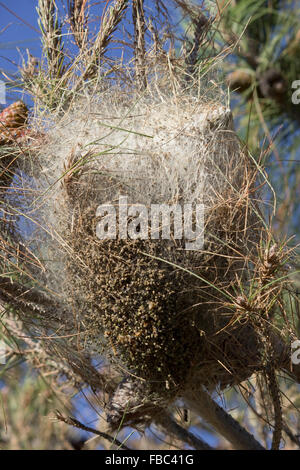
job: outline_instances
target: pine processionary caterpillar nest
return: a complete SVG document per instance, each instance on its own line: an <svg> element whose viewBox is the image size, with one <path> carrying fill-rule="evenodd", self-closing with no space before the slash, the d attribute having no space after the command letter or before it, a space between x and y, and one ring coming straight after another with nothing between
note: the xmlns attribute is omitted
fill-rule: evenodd
<svg viewBox="0 0 300 470"><path fill-rule="evenodd" d="M145 94L137 99L118 90L103 93L96 97L81 98L66 114L50 118L45 142L39 150L33 174L34 184L44 195L37 205L40 221L47 234L37 234L37 252L43 254L49 275L41 279L52 289L56 289L72 307L78 321L83 351L104 355L127 377L135 377L144 400L172 401L186 390L204 385L210 388L239 383L261 367L259 338L251 322L236 315L237 307L234 302L241 285L249 280L252 260L256 255L264 227L256 199L255 185L258 170L234 133L231 111L218 102L208 102L183 94L175 97ZM128 204L141 204L148 208L153 204L204 204L204 245L201 250L185 250L185 239L174 239L172 229L170 239L112 239L98 239L97 234L97 207L103 203L117 207L120 196L127 197Z"/></svg>

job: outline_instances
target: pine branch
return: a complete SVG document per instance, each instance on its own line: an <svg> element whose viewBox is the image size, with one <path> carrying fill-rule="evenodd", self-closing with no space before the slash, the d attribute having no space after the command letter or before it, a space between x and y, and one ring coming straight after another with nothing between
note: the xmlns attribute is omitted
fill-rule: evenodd
<svg viewBox="0 0 300 470"><path fill-rule="evenodd" d="M116 445L120 448L118 449L126 450L130 450L127 446L116 438L111 436L108 434L87 426L83 424L74 418L69 416L70 417L65 417L58 411L56 411L56 417L58 420L75 427L84 431L92 433L101 437L105 439L111 443L111 444Z"/></svg>
<svg viewBox="0 0 300 470"><path fill-rule="evenodd" d="M210 397L208 393L203 390L198 391L188 392L185 393L184 397L187 407L202 417L206 421L214 427L216 431L230 442L236 450L265 450L263 446L244 428L231 416Z"/></svg>
<svg viewBox="0 0 300 470"><path fill-rule="evenodd" d="M197 437L174 421L175 420L168 415L170 414L163 412L158 414L155 420L156 424L162 426L167 435L172 435L181 441L184 442L192 447L197 450L215 450L201 439Z"/></svg>

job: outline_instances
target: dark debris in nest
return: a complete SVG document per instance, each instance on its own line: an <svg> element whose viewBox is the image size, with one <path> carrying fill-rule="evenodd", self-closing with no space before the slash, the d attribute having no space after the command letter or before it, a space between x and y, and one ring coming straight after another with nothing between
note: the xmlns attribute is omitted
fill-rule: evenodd
<svg viewBox="0 0 300 470"><path fill-rule="evenodd" d="M236 300L241 284L248 285L256 271L255 263L260 262L257 251L266 233L258 215L258 208L249 195L243 200L234 193L207 213L206 223L210 231L214 230L214 236L207 236L205 252L186 252L180 244L170 241L160 242L136 240L99 240L96 236L96 207L84 207L80 210L79 223L74 227L69 241L76 256L70 256L67 268L67 277L77 309L83 312L82 325L85 345L107 355L124 378L115 394L124 396L124 389L135 390L139 410L145 418L147 408L156 409L161 402L170 403L184 394L185 389L196 389L204 385L212 390L218 386L224 388L240 383L265 367L265 346L262 341L260 327L247 309L241 309ZM125 410L114 396L108 419L114 422ZM135 408L128 394L126 413L129 419L131 405ZM137 413L131 410L137 420Z"/></svg>

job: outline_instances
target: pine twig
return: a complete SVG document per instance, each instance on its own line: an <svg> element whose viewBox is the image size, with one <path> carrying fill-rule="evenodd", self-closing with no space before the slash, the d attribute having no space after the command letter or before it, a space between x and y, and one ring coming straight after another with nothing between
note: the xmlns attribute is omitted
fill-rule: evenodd
<svg viewBox="0 0 300 470"><path fill-rule="evenodd" d="M90 427L86 426L74 418L69 416L70 417L65 417L58 411L56 411L56 417L58 420L63 422L67 424L88 432L92 433L101 437L104 439L108 440L111 444L113 444L117 445L120 449L125 450L130 450L126 445L114 437L113 437L106 433L102 432Z"/></svg>
<svg viewBox="0 0 300 470"><path fill-rule="evenodd" d="M132 14L134 27L134 46L135 54L136 74L136 78L139 88L145 88L147 85L145 70L145 23L144 4L144 0L133 0L132 10Z"/></svg>
<svg viewBox="0 0 300 470"><path fill-rule="evenodd" d="M82 49L86 43L87 38L88 34L88 25L86 11L85 13L86 8L87 0L70 0L68 9L69 13L71 29L76 43L79 48Z"/></svg>
<svg viewBox="0 0 300 470"><path fill-rule="evenodd" d="M99 33L97 35L93 45L89 53L88 63L85 71L83 75L85 79L90 79L95 76L97 76L101 60L102 60L104 55L111 40L112 36L125 14L126 10L128 6L128 0L115 0L114 4L110 8L104 15Z"/></svg>
<svg viewBox="0 0 300 470"><path fill-rule="evenodd" d="M47 56L49 75L54 78L59 78L63 76L64 70L63 64L64 62L64 57L63 44L60 24L58 19L57 8L54 0L39 0L37 10L39 17L38 22L41 30L43 46Z"/></svg>

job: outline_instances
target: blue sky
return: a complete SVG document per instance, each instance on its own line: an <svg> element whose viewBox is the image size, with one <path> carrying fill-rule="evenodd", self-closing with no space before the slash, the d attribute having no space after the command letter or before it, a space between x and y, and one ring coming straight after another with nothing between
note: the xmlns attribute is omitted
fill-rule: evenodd
<svg viewBox="0 0 300 470"><path fill-rule="evenodd" d="M38 0L0 0L0 80L6 81L6 75L17 77L18 69L22 64L22 57L27 58L26 48L32 55L38 58L41 56L41 51L40 32L38 22L38 15L36 9L38 5ZM97 31L99 27L103 7L107 4L107 0L90 0L90 13L89 17L90 21L91 33L94 29ZM31 104L29 98L24 95L20 96L20 90L12 91L7 85L6 90L6 103L9 104L17 99L22 98L27 104ZM155 13L154 2L149 0L145 0L145 4L148 14ZM67 5L67 1L58 0L56 3L63 16L65 12L61 8ZM127 31L131 30L130 21L125 22ZM110 52L119 55L121 54L120 50L115 49ZM127 13L127 21L131 18L130 8ZM126 58L128 52L125 47L123 58ZM122 36L122 33L115 33L118 35ZM0 105L0 110L4 107ZM174 9L171 13L175 14ZM69 42L68 46L72 47Z"/></svg>
<svg viewBox="0 0 300 470"><path fill-rule="evenodd" d="M22 56L27 57L26 49L28 49L32 55L39 58L41 54L40 32L38 22L38 15L36 9L38 5L38 0L0 0L0 80L5 80L5 74L9 74L10 78L14 74L18 74L18 69L22 64ZM106 4L106 0L92 1L89 2L90 8L91 31L98 29L103 8ZM7 104L21 97L7 91ZM63 5L67 6L67 1L58 0L57 4L64 17ZM152 2L146 1L147 8L151 10L153 6ZM130 9L127 14L127 18L131 17ZM23 96L24 101L27 102L27 98ZM127 22L126 27L131 29Z"/></svg>
<svg viewBox="0 0 300 470"><path fill-rule="evenodd" d="M32 54L39 56L40 54L39 27L37 21L37 14L36 12L37 0L2 0L0 4L0 67L9 70L15 69L15 66L21 64L20 53L29 48ZM19 19L7 10L6 8L14 12L21 19ZM20 52L16 49L19 48Z"/></svg>
<svg viewBox="0 0 300 470"><path fill-rule="evenodd" d="M11 77L18 73L18 68L22 63L22 56L27 57L26 50L28 48L31 54L37 57L41 56L41 45L39 35L39 28L37 20L37 16L36 7L39 1L35 0L0 0L0 80L6 81L7 74ZM9 86L6 86L6 100L7 104L21 98L20 94L20 90L15 91L11 91ZM22 96L25 102L29 104L28 99Z"/></svg>
<svg viewBox="0 0 300 470"><path fill-rule="evenodd" d="M41 50L40 31L38 23L38 16L37 12L38 0L0 0L0 80L6 81L7 74L11 77L18 75L18 69L22 64L22 56L27 57L27 48L34 57L41 58ZM93 14L93 21L95 28L100 22L101 13L106 1L101 0L99 1L91 1L90 18ZM20 90L13 93L7 85L7 104L20 98ZM56 5L62 10L62 5L66 5L68 2L59 0ZM30 101L25 95L21 98L29 105ZM64 10L61 15L64 16Z"/></svg>
<svg viewBox="0 0 300 470"><path fill-rule="evenodd" d="M17 49L24 53L27 47L33 55L39 57L41 53L39 34L39 28L37 20L37 15L36 8L38 4L38 0L0 0L0 68L11 70L16 68L16 66L21 64L20 54ZM96 24L100 23L101 14L103 7L106 3L106 0L93 0L89 2L91 7L90 12L96 20ZM153 0L145 0L145 6L148 13L154 13L153 4ZM61 9L62 4L66 5L68 2L59 0L56 5ZM174 5L171 11L175 15ZM167 6L170 2L166 0Z"/></svg>

